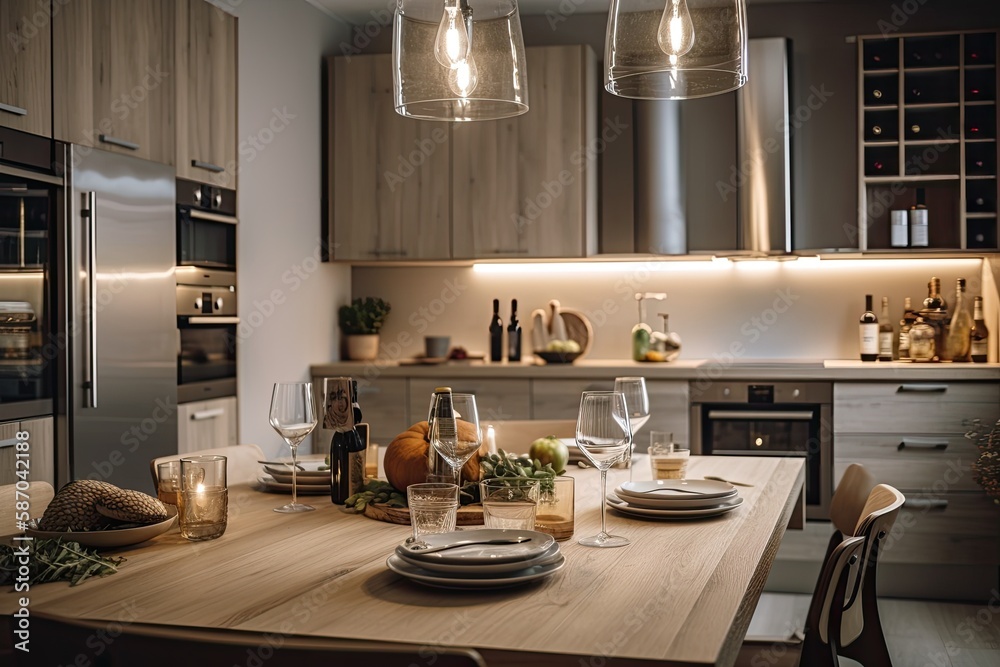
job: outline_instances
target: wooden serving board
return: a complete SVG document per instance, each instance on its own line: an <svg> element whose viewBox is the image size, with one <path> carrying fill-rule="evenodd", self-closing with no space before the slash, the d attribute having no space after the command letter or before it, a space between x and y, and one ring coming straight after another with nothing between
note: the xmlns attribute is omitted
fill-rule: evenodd
<svg viewBox="0 0 1000 667"><path fill-rule="evenodd" d="M398 524L411 525L409 508L390 507L388 504L370 503L365 506L363 514L368 518ZM482 505L460 506L457 515L457 525L464 526L484 524Z"/></svg>

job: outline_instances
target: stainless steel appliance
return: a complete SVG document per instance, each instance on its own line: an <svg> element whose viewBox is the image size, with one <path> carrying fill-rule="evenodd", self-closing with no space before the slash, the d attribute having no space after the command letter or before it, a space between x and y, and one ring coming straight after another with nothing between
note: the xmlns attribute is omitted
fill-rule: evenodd
<svg viewBox="0 0 1000 667"><path fill-rule="evenodd" d="M64 359L65 380L57 424L58 445L57 474L60 482L82 478L102 479L123 487L149 489L149 460L177 452L177 426L175 238L175 186L173 169L156 163L90 148L73 146L66 149L65 162L67 175L65 255L66 275L60 331L67 331Z"/></svg>
<svg viewBox="0 0 1000 667"><path fill-rule="evenodd" d="M212 186L177 178L177 265L236 271L236 191Z"/></svg>
<svg viewBox="0 0 1000 667"><path fill-rule="evenodd" d="M238 324L235 281L236 277L234 272L208 270L195 267L178 267L176 293L177 325L180 345L177 357L178 400L182 403L219 397L236 395L236 345Z"/></svg>
<svg viewBox="0 0 1000 667"><path fill-rule="evenodd" d="M691 444L696 453L707 455L768 456L801 456L806 458L806 514L808 519L828 519L829 505L832 494L832 384L817 382L792 382L758 383L719 381L705 388L692 385L691 414Z"/></svg>

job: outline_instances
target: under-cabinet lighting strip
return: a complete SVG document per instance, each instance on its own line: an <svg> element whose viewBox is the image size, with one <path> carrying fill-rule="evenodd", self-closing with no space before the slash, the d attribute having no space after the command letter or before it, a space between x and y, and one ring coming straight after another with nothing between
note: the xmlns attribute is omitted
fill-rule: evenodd
<svg viewBox="0 0 1000 667"><path fill-rule="evenodd" d="M786 256L753 258L747 257L713 257L695 260L666 260L650 259L631 261L537 262L487 263L473 263L473 270L478 273L489 274L523 274L618 273L644 271L655 273L729 270L733 269L753 271L776 270L786 266L791 269L828 268L859 270L870 270L901 267L901 262L911 265L918 263L929 270L933 267L940 270L948 269L974 271L981 266L982 258L822 258L818 256Z"/></svg>

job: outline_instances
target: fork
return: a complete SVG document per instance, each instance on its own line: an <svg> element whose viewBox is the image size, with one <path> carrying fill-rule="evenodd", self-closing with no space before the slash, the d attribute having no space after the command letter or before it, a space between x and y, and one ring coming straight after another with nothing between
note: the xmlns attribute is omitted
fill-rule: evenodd
<svg viewBox="0 0 1000 667"><path fill-rule="evenodd" d="M736 486L753 487L753 484L731 480L716 476L704 476L704 479L718 481L728 483Z"/></svg>

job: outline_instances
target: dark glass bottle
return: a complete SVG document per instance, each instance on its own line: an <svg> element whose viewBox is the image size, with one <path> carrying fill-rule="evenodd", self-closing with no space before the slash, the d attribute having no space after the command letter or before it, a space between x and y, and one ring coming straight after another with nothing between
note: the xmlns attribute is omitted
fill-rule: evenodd
<svg viewBox="0 0 1000 667"><path fill-rule="evenodd" d="M517 300L513 298L511 308L511 318L510 323L507 328L508 338L508 362L520 362L521 358L521 341L522 331L517 316Z"/></svg>
<svg viewBox="0 0 1000 667"><path fill-rule="evenodd" d="M866 295L866 309L859 321L859 330L860 356L862 361L876 361L878 354L878 343L879 335L878 319L872 310L873 306L873 299L872 295Z"/></svg>
<svg viewBox="0 0 1000 667"><path fill-rule="evenodd" d="M362 414L357 401L357 382L349 378L340 378L344 380L332 390L328 387L328 395L326 399L326 413L323 425L334 430L330 448L331 480L331 498L333 503L342 504L352 495L362 490L365 478L365 461L366 445L355 427L361 422Z"/></svg>
<svg viewBox="0 0 1000 667"><path fill-rule="evenodd" d="M489 328L490 338L490 358L492 362L499 362L503 360L503 325L499 313L499 299L493 299L493 314Z"/></svg>

